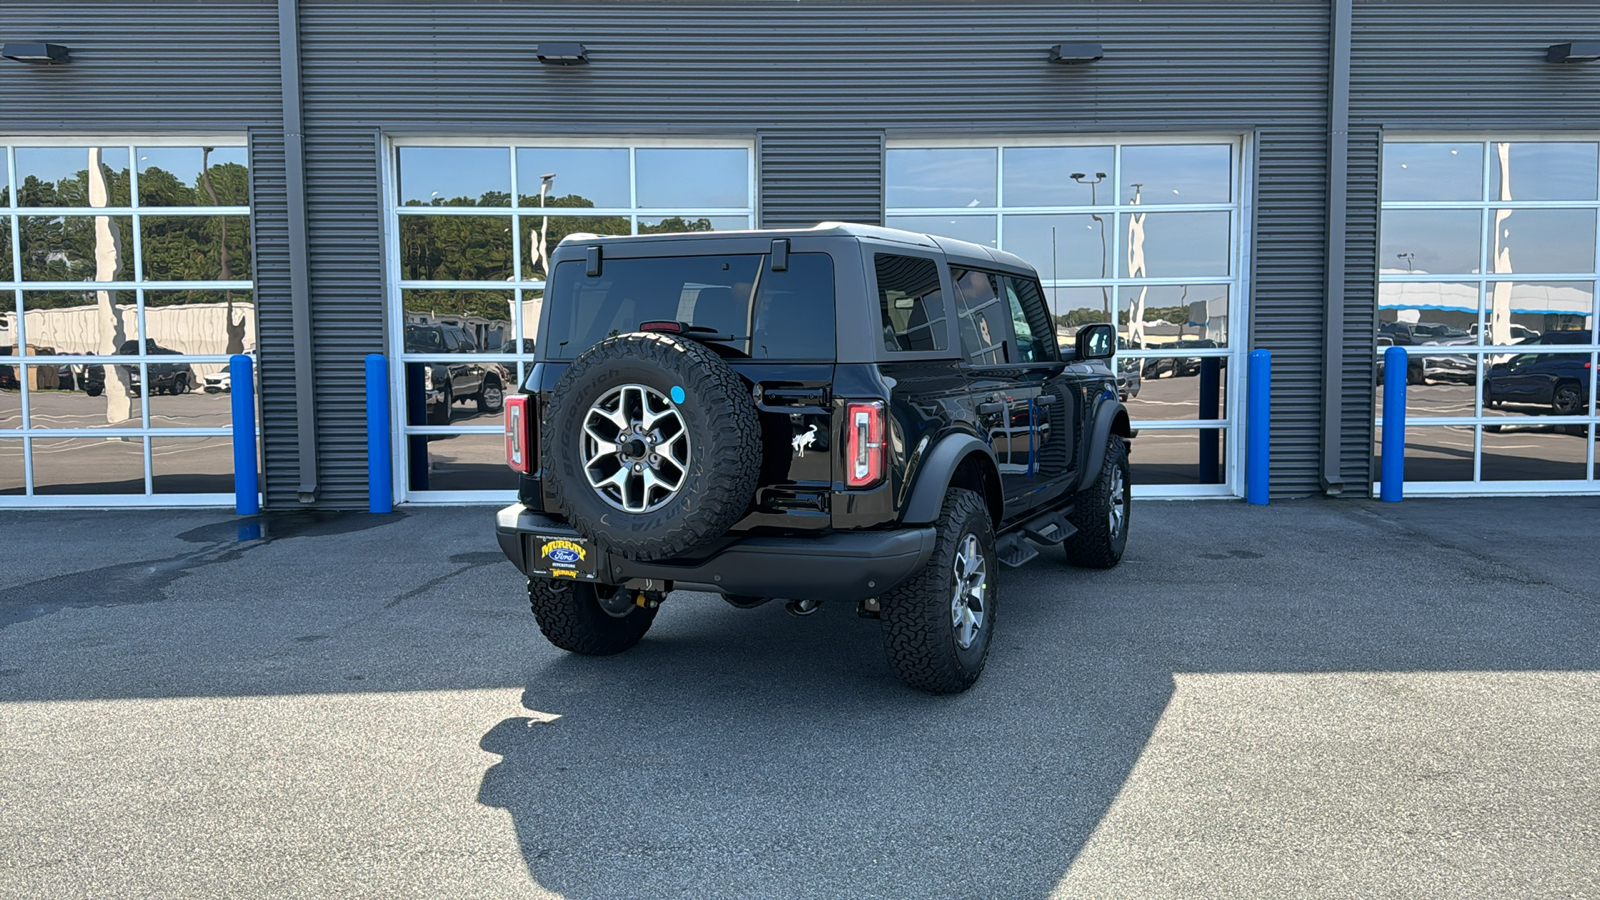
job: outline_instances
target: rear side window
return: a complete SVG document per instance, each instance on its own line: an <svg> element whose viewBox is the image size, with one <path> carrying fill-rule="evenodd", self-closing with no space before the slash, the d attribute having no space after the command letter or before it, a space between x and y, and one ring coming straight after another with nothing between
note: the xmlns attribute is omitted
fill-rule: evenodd
<svg viewBox="0 0 1600 900"><path fill-rule="evenodd" d="M948 326L937 267L932 259L877 253L875 260L884 346L890 352L945 351Z"/></svg>
<svg viewBox="0 0 1600 900"><path fill-rule="evenodd" d="M831 257L824 253L790 253L787 271L772 272L764 254L604 260L600 276L588 276L583 261L569 260L556 265L545 300L548 318L547 359L572 359L608 336L637 331L647 321L678 321L732 335L734 340L717 342L713 345L753 359L830 360L835 356L834 274Z"/></svg>
<svg viewBox="0 0 1600 900"><path fill-rule="evenodd" d="M1006 343L1011 336L1005 301L1000 297L999 276L974 270L952 268L952 280L957 297L958 327L963 352L971 363L978 365L998 365L1010 362L1011 353Z"/></svg>

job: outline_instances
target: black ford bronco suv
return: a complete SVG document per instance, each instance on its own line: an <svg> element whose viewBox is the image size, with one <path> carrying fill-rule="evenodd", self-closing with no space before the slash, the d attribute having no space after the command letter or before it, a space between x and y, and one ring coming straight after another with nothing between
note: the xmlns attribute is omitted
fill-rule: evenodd
<svg viewBox="0 0 1600 900"><path fill-rule="evenodd" d="M673 589L716 592L740 608L782 597L800 615L824 601L853 603L863 617L881 619L889 662L903 681L930 692L957 692L975 683L986 661L996 620L999 566L1018 566L1040 555L1035 545L1060 544L1075 565L1109 569L1123 555L1129 520L1128 420L1111 367L1116 334L1107 323L1083 327L1071 347L1061 347L1036 272L1019 257L970 243L871 226L827 223L810 229L617 237L570 236L556 248L538 328L536 361L521 392L506 398L507 463L520 472L520 501L497 514L497 539L527 580L531 604L544 636L562 649L585 654L615 654L638 643Z"/></svg>

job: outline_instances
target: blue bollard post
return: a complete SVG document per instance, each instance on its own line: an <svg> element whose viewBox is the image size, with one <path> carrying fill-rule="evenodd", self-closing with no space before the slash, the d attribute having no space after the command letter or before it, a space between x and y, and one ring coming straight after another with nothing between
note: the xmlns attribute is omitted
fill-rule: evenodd
<svg viewBox="0 0 1600 900"><path fill-rule="evenodd" d="M1249 353L1247 400L1248 429L1246 455L1246 498L1248 503L1255 505L1267 505L1269 500L1271 355L1269 350L1259 349Z"/></svg>
<svg viewBox="0 0 1600 900"><path fill-rule="evenodd" d="M255 396L252 358L247 354L232 355L229 362L232 420L232 432L236 509L237 515L250 516L258 514L260 509Z"/></svg>
<svg viewBox="0 0 1600 900"><path fill-rule="evenodd" d="M390 420L390 396L387 359L381 354L370 354L365 360L368 448L369 508L370 513L388 513L392 511L393 488L392 465L392 442Z"/></svg>
<svg viewBox="0 0 1600 900"><path fill-rule="evenodd" d="M1385 350L1380 485L1380 500L1387 502L1400 502L1403 498L1404 460L1406 421L1406 397L1408 358L1406 350L1396 345Z"/></svg>

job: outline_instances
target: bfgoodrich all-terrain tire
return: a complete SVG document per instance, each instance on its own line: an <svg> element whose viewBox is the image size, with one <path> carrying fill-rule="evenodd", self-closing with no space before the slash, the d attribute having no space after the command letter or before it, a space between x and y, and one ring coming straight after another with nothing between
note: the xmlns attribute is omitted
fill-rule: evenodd
<svg viewBox="0 0 1600 900"><path fill-rule="evenodd" d="M757 482L762 452L760 424L748 384L715 352L696 342L660 333L632 333L605 339L578 357L555 386L541 425L545 473L557 505L575 529L607 551L630 559L647 560L673 557L698 548L729 530L748 510Z"/></svg>
<svg viewBox="0 0 1600 900"><path fill-rule="evenodd" d="M530 605L542 632L551 643L564 650L585 655L611 655L627 650L639 642L652 625L657 609L639 607L630 603L622 589L582 582L556 581L535 578L528 581ZM600 593L609 589L611 594Z"/></svg>
<svg viewBox="0 0 1600 900"><path fill-rule="evenodd" d="M947 491L937 526L938 537L934 552L924 567L881 599L885 647L891 667L904 682L923 691L940 694L962 692L976 682L983 669L989 651L995 619L996 571L998 567L993 530L986 502L976 492L953 487Z"/></svg>
<svg viewBox="0 0 1600 900"><path fill-rule="evenodd" d="M1078 494L1073 512L1068 518L1078 530L1062 543L1070 563L1081 567L1107 569L1116 566L1123 554L1127 541L1131 503L1131 481L1126 442L1120 437L1113 434L1109 439L1101 469L1093 483Z"/></svg>

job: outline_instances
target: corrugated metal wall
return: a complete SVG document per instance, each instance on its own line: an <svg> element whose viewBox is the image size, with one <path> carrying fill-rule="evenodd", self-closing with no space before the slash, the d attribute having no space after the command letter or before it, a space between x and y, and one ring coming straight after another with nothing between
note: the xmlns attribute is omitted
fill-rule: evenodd
<svg viewBox="0 0 1600 900"><path fill-rule="evenodd" d="M362 499L363 422L357 405L336 399L360 397L362 355L383 349L379 210L371 134L537 136L614 134L760 136L762 224L807 224L829 218L876 221L881 214L880 149L885 136L1005 136L1180 132L1244 135L1266 125L1257 156L1263 172L1256 198L1255 345L1273 349L1280 381L1275 402L1274 488L1279 494L1315 491L1320 414L1322 230L1325 184L1327 10L1323 2L1062 2L692 3L398 3L391 0L302 0L303 74L313 230L312 288L317 332L323 502L354 505ZM590 66L569 68L541 67L532 52L540 40L581 40L589 49ZM1106 58L1089 66L1051 66L1046 60L1051 43L1088 39L1102 41Z"/></svg>

